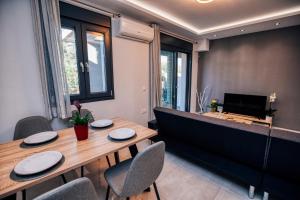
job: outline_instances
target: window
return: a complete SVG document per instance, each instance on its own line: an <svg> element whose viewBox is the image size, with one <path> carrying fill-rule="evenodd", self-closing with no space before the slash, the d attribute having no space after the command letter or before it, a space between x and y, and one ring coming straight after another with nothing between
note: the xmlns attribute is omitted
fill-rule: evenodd
<svg viewBox="0 0 300 200"><path fill-rule="evenodd" d="M162 79L161 87L161 105L164 107L171 108L183 111L189 111L190 101L190 92L191 66L191 62L192 44L164 34L161 34L161 81Z"/></svg>
<svg viewBox="0 0 300 200"><path fill-rule="evenodd" d="M96 101L110 99L114 99L113 82L111 48L111 41L110 18L96 13L92 12L61 2L60 4L61 16L61 27L63 47L64 64L67 82L70 95L71 101L78 100L85 102Z"/></svg>

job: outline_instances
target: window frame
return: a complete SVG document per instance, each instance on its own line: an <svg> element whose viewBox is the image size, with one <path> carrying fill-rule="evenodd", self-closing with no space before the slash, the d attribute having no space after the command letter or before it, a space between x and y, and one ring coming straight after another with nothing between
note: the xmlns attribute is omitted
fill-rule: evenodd
<svg viewBox="0 0 300 200"><path fill-rule="evenodd" d="M110 100L115 98L114 93L113 70L112 53L112 43L111 22L111 18L91 11L87 10L62 2L60 2L61 22L61 27L70 28L74 29L75 33L76 47L77 64L79 83L79 87L80 95L70 95L71 102L78 100L83 103L88 102L101 101L106 100ZM105 56L106 85L107 92L90 93L90 86L89 73L85 64L88 60L86 33L88 31L95 31L104 34ZM85 69L83 73L80 65L81 61L83 63Z"/></svg>

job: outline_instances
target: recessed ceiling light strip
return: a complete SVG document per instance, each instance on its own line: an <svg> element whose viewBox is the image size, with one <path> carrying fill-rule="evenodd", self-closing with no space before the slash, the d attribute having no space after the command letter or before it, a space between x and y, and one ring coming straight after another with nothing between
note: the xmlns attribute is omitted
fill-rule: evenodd
<svg viewBox="0 0 300 200"><path fill-rule="evenodd" d="M214 0L195 0L199 3L203 3L201 4L205 3L209 3L213 1Z"/></svg>
<svg viewBox="0 0 300 200"><path fill-rule="evenodd" d="M234 22L217 26L211 28L199 30L198 34L200 35L204 34L211 33L218 31L221 31L234 28L238 28L244 26L255 24L272 20L274 20L282 18L296 15L300 14L300 6L296 7L294 7L294 8L276 12L265 15L260 16L244 20Z"/></svg>
<svg viewBox="0 0 300 200"><path fill-rule="evenodd" d="M217 32L217 31L221 31L240 27L259 23L267 21L274 20L282 18L296 15L300 14L300 6L295 7L288 9L283 10L256 17L225 24L204 29L199 29L191 24L176 17L168 13L150 5L143 1L131 0L118 0L118 1L128 5L145 12L161 19L175 25L188 30L195 34L200 35Z"/></svg>
<svg viewBox="0 0 300 200"><path fill-rule="evenodd" d="M150 5L143 1L131 0L117 0L120 2L127 5L142 11L151 15L159 18L170 23L180 27L186 29L195 34L197 34L199 30L194 26L164 11Z"/></svg>

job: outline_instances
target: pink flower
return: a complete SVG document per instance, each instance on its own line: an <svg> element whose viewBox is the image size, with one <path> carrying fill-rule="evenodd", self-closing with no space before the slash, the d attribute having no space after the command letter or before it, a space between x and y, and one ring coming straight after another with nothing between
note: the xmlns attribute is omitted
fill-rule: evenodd
<svg viewBox="0 0 300 200"><path fill-rule="evenodd" d="M73 102L73 104L77 109L80 114L81 107L83 106L81 106L79 101L77 100Z"/></svg>

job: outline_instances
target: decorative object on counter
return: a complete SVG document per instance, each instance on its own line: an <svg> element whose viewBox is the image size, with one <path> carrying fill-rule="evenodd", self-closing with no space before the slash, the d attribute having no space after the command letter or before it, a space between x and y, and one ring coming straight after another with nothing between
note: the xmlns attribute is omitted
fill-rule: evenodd
<svg viewBox="0 0 300 200"><path fill-rule="evenodd" d="M223 112L223 104L218 104L217 109L218 112L221 113Z"/></svg>
<svg viewBox="0 0 300 200"><path fill-rule="evenodd" d="M88 137L88 124L91 117L89 112L85 116L81 116L81 107L82 107L79 102L80 101L74 101L73 104L77 109L77 110L75 113L75 114L70 121L74 126L74 128L76 135L78 141L87 139Z"/></svg>
<svg viewBox="0 0 300 200"><path fill-rule="evenodd" d="M267 121L271 123L273 119L274 115L274 114L277 110L278 109L273 109L272 106L272 104L276 101L277 97L275 92L273 93L269 96L269 108L266 112L266 121Z"/></svg>
<svg viewBox="0 0 300 200"><path fill-rule="evenodd" d="M196 92L197 102L200 110L199 111L200 114L205 112L204 109L207 101L207 97L206 92L208 88L209 87L205 87L202 93L201 91L199 95L197 90Z"/></svg>
<svg viewBox="0 0 300 200"><path fill-rule="evenodd" d="M210 105L209 106L211 110L211 112L216 112L217 110L218 104L218 100L216 99L212 99Z"/></svg>

